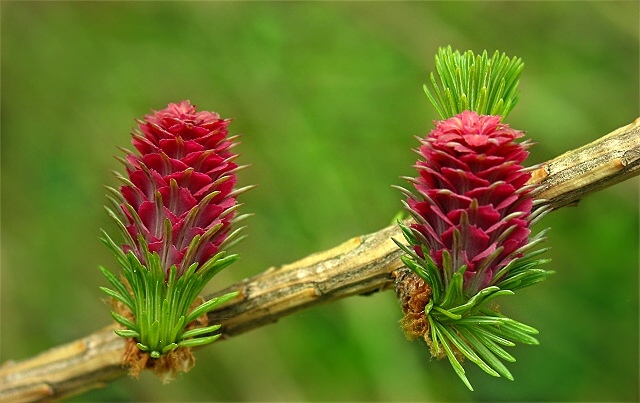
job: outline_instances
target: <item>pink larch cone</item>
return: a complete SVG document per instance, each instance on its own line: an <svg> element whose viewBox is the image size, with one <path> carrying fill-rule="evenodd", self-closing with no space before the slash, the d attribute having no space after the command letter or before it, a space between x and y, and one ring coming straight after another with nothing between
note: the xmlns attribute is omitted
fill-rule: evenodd
<svg viewBox="0 0 640 403"><path fill-rule="evenodd" d="M486 52L477 55L470 51L461 54L448 47L439 49L436 59L436 69L440 82L431 74L432 92L425 84L425 92L442 118L425 138L418 138L421 144L417 151L420 157L415 166L419 176L405 178L414 185L414 192L399 187L406 197L404 203L413 220L398 223L406 242L394 241L405 254L400 258L407 268L399 269L395 284L404 314L401 325L408 338L424 338L435 358L447 357L458 377L473 391L460 360L467 359L492 376L514 377L501 361L511 362L516 359L502 348L520 343L535 345L537 330L504 315L492 301L544 280L554 272L540 268L549 260L535 258L546 249L532 250L535 246L544 241L546 230L530 237L530 227L549 211L543 200L534 204L532 197L536 185L527 185L532 175L521 165L528 155L529 141L515 142L525 134L500 121L518 101L517 85L523 66L522 60L497 53L490 58Z"/></svg>
<svg viewBox="0 0 640 403"><path fill-rule="evenodd" d="M454 272L464 265L468 267L464 275L464 288L466 296L471 296L492 282L496 273L518 255L515 251L527 244L530 232L528 219L532 208L532 201L524 187L530 176L521 165L527 156L528 143L514 143L524 134L500 122L500 117L479 115L472 111L465 111L448 119L437 122L435 129L423 140L418 152L421 158L416 165L420 176L412 180L418 196L409 196L406 202L416 221L411 227L420 233L431 258L441 269L444 249L450 253ZM422 248L415 246L415 252L423 257Z"/></svg>
<svg viewBox="0 0 640 403"><path fill-rule="evenodd" d="M229 120L221 119L218 114L204 111L199 112L187 100L176 104L169 104L167 108L146 116L144 120L138 122L138 129L132 133L134 146L141 155L127 151L125 163L130 182L120 188L126 202L121 207L126 217L126 229L131 236L130 245L124 245L125 252L132 249L140 261L144 264L145 258L138 237L142 237L148 246L150 252L158 252L168 276L169 267L176 264L178 277L193 263L203 264L220 250L221 245L227 237L236 204L233 188L237 180L234 173L238 167L234 160L238 156L230 151L235 144L233 138L227 138ZM195 238L194 247L189 247Z"/></svg>

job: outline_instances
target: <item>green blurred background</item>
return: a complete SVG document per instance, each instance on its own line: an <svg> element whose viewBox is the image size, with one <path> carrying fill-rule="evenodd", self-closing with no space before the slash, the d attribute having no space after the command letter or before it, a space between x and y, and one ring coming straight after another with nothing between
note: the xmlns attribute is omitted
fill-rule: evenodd
<svg viewBox="0 0 640 403"><path fill-rule="evenodd" d="M260 184L242 197L244 212L253 212L247 238L236 250L243 259L220 275L208 291L333 246L349 238L384 228L401 207L399 194L391 185L403 185L399 175L413 175L415 136L427 134L436 115L422 91L438 46L506 52L525 60L521 100L507 120L537 142L528 163L538 163L586 143L636 119L639 111L639 2L611 2L240 3L226 2L2 2L2 307L1 360L26 358L50 347L81 337L111 322L98 286L107 284L96 267L101 264L115 268L114 259L98 240L99 228L116 231L102 207L105 201L103 184L116 185L109 169L119 169L116 146L129 146L133 119L182 99L232 118L231 133L244 133L241 162L253 165L240 175L241 184ZM406 341L397 323L402 315L392 292L354 298L312 309L197 352L197 367L166 387L148 373L139 380L123 379L73 399L79 401L515 401L638 401L638 179L632 179L546 217L539 229L551 225L549 257L557 274L548 281L501 302L503 311L540 329L540 347L520 346L511 349L519 361L510 366L516 380L494 379L467 365L476 393L468 392L446 362L431 361L424 343Z"/></svg>

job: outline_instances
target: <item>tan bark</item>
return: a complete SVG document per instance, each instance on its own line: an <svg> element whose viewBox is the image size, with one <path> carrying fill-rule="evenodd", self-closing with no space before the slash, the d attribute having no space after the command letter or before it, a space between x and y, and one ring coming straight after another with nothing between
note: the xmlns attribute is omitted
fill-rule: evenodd
<svg viewBox="0 0 640 403"><path fill-rule="evenodd" d="M233 291L240 291L239 297L209 314L210 324L222 324L223 339L275 321L282 317L327 302L346 297L371 293L392 288L396 270L402 266L399 258L401 254L391 238L401 239L397 226L391 226L374 233L354 238L332 249L314 254L294 263L267 270L251 278L246 279L210 297ZM126 373L120 364L125 348L125 341L112 332L116 325L99 330L84 338L48 350L34 357L18 362L7 361L0 368L0 401L24 402L48 400L76 394L105 385ZM566 153L548 162L532 168L532 184L540 184L535 197L543 200L554 209L574 203L587 195L632 177L640 173L640 118L636 121L578 149Z"/></svg>
<svg viewBox="0 0 640 403"><path fill-rule="evenodd" d="M640 117L631 124L624 126L593 142L563 154L543 164L533 171L531 182L539 185L535 197L541 199L548 199L551 206L557 208L577 202L589 194L596 192L637 175L640 168Z"/></svg>

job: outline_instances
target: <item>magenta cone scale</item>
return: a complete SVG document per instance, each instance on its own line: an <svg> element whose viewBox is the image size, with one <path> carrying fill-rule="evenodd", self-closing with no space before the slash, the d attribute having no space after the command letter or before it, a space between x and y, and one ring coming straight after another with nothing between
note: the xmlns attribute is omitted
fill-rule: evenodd
<svg viewBox="0 0 640 403"><path fill-rule="evenodd" d="M126 218L126 228L131 238L131 244L124 247L125 252L132 249L141 262L146 263L138 237L142 237L148 246L149 251L158 253L166 272L173 264L177 266L179 276L193 263L203 264L220 250L221 245L227 237L236 204L233 188L237 181L235 173L238 167L234 160L238 156L230 151L234 144L233 139L227 138L229 120L221 119L219 114L198 110L186 100L176 104L169 104L167 108L146 116L144 120L138 122L138 129L133 132L133 145L141 155L128 151L124 161L130 181L119 189L127 202L121 206ZM197 244L189 248L196 236ZM167 233L166 220L170 225Z"/></svg>
<svg viewBox="0 0 640 403"><path fill-rule="evenodd" d="M472 111L465 111L455 116L438 122L435 128L421 143L418 153L421 158L416 165L419 176L412 181L419 197L409 196L406 202L416 221L411 227L421 234L432 259L439 268L443 266L443 251L449 252L453 270L466 266L464 277L464 294L469 297L493 282L495 274L512 260L523 255L514 252L527 244L530 232L528 219L532 208L532 201L525 186L530 177L521 164L528 155L527 149L528 143L515 143L524 134L500 122L501 117L480 115ZM414 251L420 256L424 253L417 246Z"/></svg>

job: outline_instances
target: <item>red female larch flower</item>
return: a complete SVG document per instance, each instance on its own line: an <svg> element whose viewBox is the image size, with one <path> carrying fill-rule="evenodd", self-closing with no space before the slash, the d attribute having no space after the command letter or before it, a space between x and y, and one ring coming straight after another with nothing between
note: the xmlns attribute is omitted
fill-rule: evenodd
<svg viewBox="0 0 640 403"><path fill-rule="evenodd" d="M124 245L118 245L105 232L103 240L114 252L123 272L122 280L104 268L100 268L116 291L101 287L103 291L115 300L113 318L126 328L115 332L131 341L124 360L136 375L146 365L166 380L171 379L177 371L186 371L194 364L189 347L210 343L218 338L219 334L200 336L214 332L220 325L208 325L202 316L237 294L233 293L197 305L203 288L214 275L237 259L238 255L228 255L226 249L237 240L238 229L231 232L231 226L247 215L236 215L238 194L250 187L234 189L237 181L236 173L241 167L234 160L239 156L231 151L237 138L228 136L229 121L215 113L198 110L186 100L146 116L132 133L134 146L138 153L122 149L127 156L118 159L126 166L127 177L116 174L123 184L119 190L109 188L114 209L108 209L126 239Z"/></svg>
<svg viewBox="0 0 640 403"><path fill-rule="evenodd" d="M424 238L431 257L438 267L442 267L443 250L449 251L454 269L465 265L464 282L465 294L470 297L491 283L496 273L519 255L515 251L527 244L530 232L528 220L532 207L532 201L527 189L521 190L530 178L530 173L523 170L522 163L527 156L528 143L514 143L515 139L522 137L523 133L501 123L499 116L480 115L472 111L465 111L455 116L437 123L434 130L423 140L418 152L421 158L416 165L419 175L414 181L415 188L420 197L407 197L407 205L418 219L411 227L419 232ZM460 238L454 241L456 230ZM422 254L421 248L416 248L416 253Z"/></svg>
<svg viewBox="0 0 640 403"><path fill-rule="evenodd" d="M126 228L133 242L125 247L125 252L132 248L142 263L144 258L137 236L142 236L150 251L160 254L167 278L169 269L173 264L177 266L179 277L194 262L203 264L220 250L220 246L226 239L235 213L237 192L232 192L237 180L235 172L239 167L234 161L238 155L231 152L235 138L227 138L229 120L220 118L219 114L198 110L186 100L145 117L138 125L138 130L134 131L132 143L141 155L128 151L124 161L130 181L119 189L127 204L121 205L127 221ZM170 231L166 233L165 220L170 222ZM197 235L197 245L188 248Z"/></svg>
<svg viewBox="0 0 640 403"><path fill-rule="evenodd" d="M439 50L436 60L436 68L442 84L440 89L432 73L433 94L424 86L428 96L442 117L427 136L419 139L421 145L416 151L420 157L415 166L419 176L406 178L415 188L414 192L400 188L406 197L404 204L414 221L399 224L408 244L396 242L406 254L401 259L413 273L406 271L398 274L396 286L405 316L401 323L408 338L423 337L437 358L447 357L460 378L472 389L459 360L465 357L493 376L513 377L500 360L515 360L500 345L513 346L514 342L537 344L535 329L500 314L487 303L496 297L514 294L514 290L528 286L543 280L552 273L540 268L546 259L532 260L540 252L530 250L544 239L544 231L532 237L530 227L548 210L542 204L535 207L531 196L535 190L527 183L532 175L521 165L528 155L529 141L516 142L525 134L501 122L518 100L517 85L523 65L520 59L507 57L496 52L490 59L485 52L477 56L470 51L462 54L449 48Z"/></svg>

